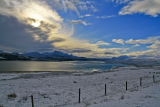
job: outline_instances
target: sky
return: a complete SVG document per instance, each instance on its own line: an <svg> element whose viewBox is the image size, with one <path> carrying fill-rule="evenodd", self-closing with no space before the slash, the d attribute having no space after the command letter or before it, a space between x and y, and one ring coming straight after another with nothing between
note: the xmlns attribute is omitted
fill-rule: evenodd
<svg viewBox="0 0 160 107"><path fill-rule="evenodd" d="M32 52L46 52L59 51L71 54L78 56L92 58L103 58L116 57L124 55L137 58L137 57L148 58L160 58L160 0L0 0L0 50L8 52L17 52L21 53Z"/></svg>

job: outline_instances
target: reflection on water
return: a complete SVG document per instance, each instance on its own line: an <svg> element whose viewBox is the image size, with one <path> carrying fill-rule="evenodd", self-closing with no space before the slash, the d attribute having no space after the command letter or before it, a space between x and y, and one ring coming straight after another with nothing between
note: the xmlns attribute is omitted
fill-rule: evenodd
<svg viewBox="0 0 160 107"><path fill-rule="evenodd" d="M0 61L0 71L85 71L89 72L91 71L95 71L100 70L98 71L103 71L113 68L115 66L124 66L126 65L118 64L106 64L105 62L99 61L72 61L56 62L52 62L36 61Z"/></svg>

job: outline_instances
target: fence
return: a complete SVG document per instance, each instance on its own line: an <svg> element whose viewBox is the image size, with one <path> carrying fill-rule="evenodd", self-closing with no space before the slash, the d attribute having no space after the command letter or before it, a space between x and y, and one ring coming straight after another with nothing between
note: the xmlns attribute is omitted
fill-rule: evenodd
<svg viewBox="0 0 160 107"><path fill-rule="evenodd" d="M124 80L113 82L115 81L109 81L106 83L97 83L99 87L92 85L90 86L92 87L87 88L87 85L85 88L79 87L78 86L75 92L73 89L64 90L66 91L66 92L60 91L56 93L53 94L55 95L49 95L52 96L52 99L48 98L50 97L46 95L48 94L42 94L41 92L41 96L36 95L32 94L30 97L30 99L27 99L28 104L30 107L57 107L69 105L78 105L82 104L86 106L91 104L92 103L96 104L97 103L103 102L108 100L112 97L117 96L121 96L127 91L134 92L132 91L137 91L142 88L147 87L155 83L156 83L160 82L160 75L153 75L151 76L135 77L131 80ZM51 106L46 106L45 106L45 102L46 104L49 102ZM39 104L39 102L42 104L42 101L44 105L40 105ZM123 97L119 97L122 99L123 99ZM75 82L75 84L79 84L77 83ZM107 77L106 80L107 82ZM41 100L44 99L43 101ZM53 88L52 90L54 90ZM16 107L18 107L17 105ZM63 89L63 86L62 87ZM40 97L42 98L39 98Z"/></svg>

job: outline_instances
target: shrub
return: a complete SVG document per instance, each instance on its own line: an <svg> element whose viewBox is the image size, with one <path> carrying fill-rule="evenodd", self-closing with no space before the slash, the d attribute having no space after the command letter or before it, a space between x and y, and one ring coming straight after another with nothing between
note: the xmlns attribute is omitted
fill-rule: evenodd
<svg viewBox="0 0 160 107"><path fill-rule="evenodd" d="M8 98L16 98L18 96L14 93L12 93L8 95L7 94Z"/></svg>
<svg viewBox="0 0 160 107"><path fill-rule="evenodd" d="M124 99L124 95L123 96L122 94L121 99Z"/></svg>

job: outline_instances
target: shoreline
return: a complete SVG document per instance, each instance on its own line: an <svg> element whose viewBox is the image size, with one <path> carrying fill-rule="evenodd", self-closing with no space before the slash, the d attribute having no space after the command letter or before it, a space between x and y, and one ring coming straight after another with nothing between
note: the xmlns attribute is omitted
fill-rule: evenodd
<svg viewBox="0 0 160 107"><path fill-rule="evenodd" d="M116 66L112 68L105 71L94 71L90 72L80 71L0 71L0 80L8 80L4 78L2 78L3 75L7 75L11 77L7 77L11 80L11 79L28 78L26 79L36 78L45 78L43 77L47 78L51 76L57 77L64 76L78 76L91 75L95 75L105 73L103 74L107 73L114 72L122 71L120 70L119 69L127 67L129 67L134 68L131 70L147 69L151 69L160 70L160 66L152 66L154 67L146 66L148 67L144 66L143 67L141 66L142 67L130 66Z"/></svg>

